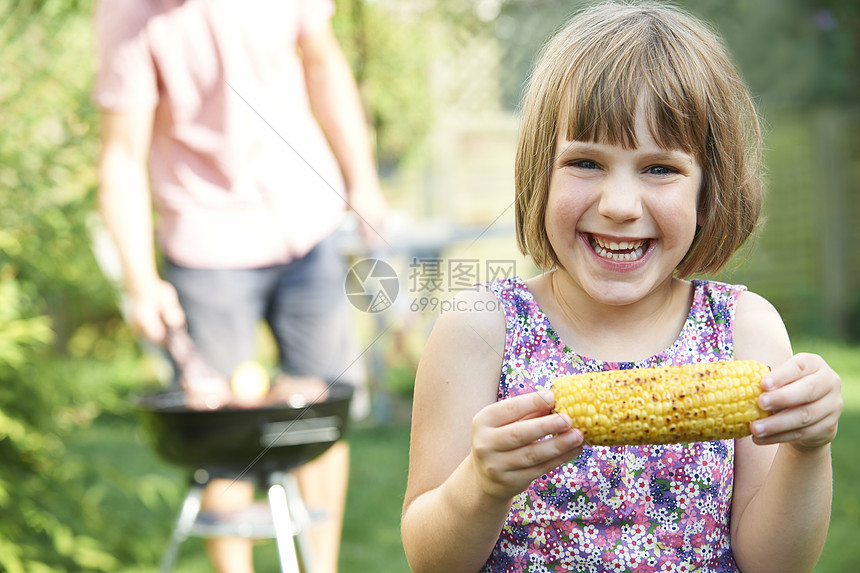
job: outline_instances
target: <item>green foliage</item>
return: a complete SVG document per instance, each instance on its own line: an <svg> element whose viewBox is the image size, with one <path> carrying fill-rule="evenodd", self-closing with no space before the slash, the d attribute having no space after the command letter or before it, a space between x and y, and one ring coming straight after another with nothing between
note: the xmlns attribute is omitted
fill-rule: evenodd
<svg viewBox="0 0 860 573"><path fill-rule="evenodd" d="M336 14L333 25L351 65L365 104L367 113L376 137L376 153L383 175L393 169L407 166L415 162L424 150L425 138L429 132L433 116L428 74L431 52L426 32L427 20L385 9L377 3L364 0L338 0Z"/></svg>
<svg viewBox="0 0 860 573"><path fill-rule="evenodd" d="M28 307L21 285L14 280L13 270L11 266L0 269L0 324L4 325L0 333L0 376L4 371L8 373L21 367L28 361L32 346L39 343L47 343L53 341L53 332L50 327L50 320L45 316L22 316L21 312Z"/></svg>
<svg viewBox="0 0 860 573"><path fill-rule="evenodd" d="M722 37L754 93L770 105L801 107L811 105L855 105L860 97L860 51L859 47L860 10L855 0L830 0L811 2L807 0L757 0L753 2L737 0L679 0L677 4L709 22ZM520 82L528 70L534 55L543 42L568 15L588 4L585 0L505 0L496 30L517 72L507 86L510 106L518 102ZM460 19L468 19L467 9L461 9Z"/></svg>
<svg viewBox="0 0 860 573"><path fill-rule="evenodd" d="M684 4L691 10L709 20L721 33L754 92L770 105L791 106L856 104L860 91L860 79L857 75L859 53L857 29L860 24L860 11L854 0L829 0L818 2L803 0L758 0L754 2L731 2L728 10L724 0L687 0Z"/></svg>
<svg viewBox="0 0 860 573"><path fill-rule="evenodd" d="M63 434L76 424L88 422L97 410L90 398L69 387L68 366L47 353L52 336L47 317L36 315L34 307L11 280L7 265L0 281L0 318L3 322L0 361L0 467L0 543L8 546L0 548L0 568L7 571L111 571L117 562L94 536L87 533L99 515L97 506L86 502L86 488L81 481L93 478L84 460L68 457L63 440Z"/></svg>
<svg viewBox="0 0 860 573"><path fill-rule="evenodd" d="M72 358L66 352L67 343L82 326L96 324L103 335L115 335L109 355L131 342L118 325L111 287L102 277L89 249L87 219L92 212L95 148L94 111L87 98L91 73L89 19L92 4L46 1L6 3L0 12L0 78L0 186L0 411L0 569L11 572L66 571L112 571L118 565L114 550L103 543L102 531L107 528L91 491L95 478L85 459L70 454L64 442L69 431L88 423L112 403L115 369L110 363Z"/></svg>

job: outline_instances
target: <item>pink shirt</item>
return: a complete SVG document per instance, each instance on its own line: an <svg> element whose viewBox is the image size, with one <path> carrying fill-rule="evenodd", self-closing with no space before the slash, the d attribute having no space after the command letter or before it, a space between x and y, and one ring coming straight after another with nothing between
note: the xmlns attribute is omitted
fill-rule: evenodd
<svg viewBox="0 0 860 573"><path fill-rule="evenodd" d="M96 13L99 65L93 99L101 109L119 111L156 108L149 161L154 201L158 214L158 239L165 254L178 264L200 268L250 268L287 262L304 254L339 225L345 208L345 190L339 167L310 108L301 61L296 51L297 39L325 27L335 8L332 0L101 0Z"/></svg>

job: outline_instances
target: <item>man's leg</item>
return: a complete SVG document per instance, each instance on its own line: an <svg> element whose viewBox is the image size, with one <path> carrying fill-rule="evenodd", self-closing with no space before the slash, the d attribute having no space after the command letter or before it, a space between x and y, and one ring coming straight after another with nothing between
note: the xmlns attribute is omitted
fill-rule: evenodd
<svg viewBox="0 0 860 573"><path fill-rule="evenodd" d="M326 521L313 525L312 536L316 561L320 573L335 573L338 569L338 560L347 490L349 463L349 448L346 442L340 441L335 444L321 456L297 469L295 473L305 503L308 507L325 512Z"/></svg>
<svg viewBox="0 0 860 573"><path fill-rule="evenodd" d="M217 573L253 573L253 546L250 540L239 537L207 538L205 545L208 556L214 568ZM204 489L201 504L202 510L217 513L226 513L238 511L252 503L254 496L254 484L246 481L238 481L226 478L217 478L210 481Z"/></svg>

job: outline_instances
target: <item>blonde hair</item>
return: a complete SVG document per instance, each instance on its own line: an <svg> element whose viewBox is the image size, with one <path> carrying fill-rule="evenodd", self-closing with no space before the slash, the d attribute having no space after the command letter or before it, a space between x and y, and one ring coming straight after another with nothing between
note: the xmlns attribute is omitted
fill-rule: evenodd
<svg viewBox="0 0 860 573"><path fill-rule="evenodd" d="M545 271L559 263L546 235L545 214L558 137L564 128L567 140L604 142L633 149L637 144L634 129L637 107L642 95L653 138L662 148L683 150L695 157L704 172L699 204L700 221L692 245L676 270L679 277L720 270L756 228L762 203L761 162L761 136L757 112L748 91L728 57L720 39L701 22L676 7L654 2L605 2L582 11L572 19L545 45L529 80L523 102L515 169L517 238L520 251L531 256L537 266Z"/></svg>

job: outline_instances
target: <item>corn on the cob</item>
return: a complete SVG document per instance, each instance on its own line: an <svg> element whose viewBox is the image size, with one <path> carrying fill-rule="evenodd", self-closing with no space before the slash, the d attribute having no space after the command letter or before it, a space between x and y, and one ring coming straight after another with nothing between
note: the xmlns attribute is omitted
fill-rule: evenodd
<svg viewBox="0 0 860 573"><path fill-rule="evenodd" d="M573 427L580 430L589 445L627 445L706 441L742 437L750 434L749 423L769 414L758 406L757 399L761 392L761 378L770 371L769 367L756 361L746 360L598 372L559 377L553 384L556 411L566 413L571 418Z"/></svg>

